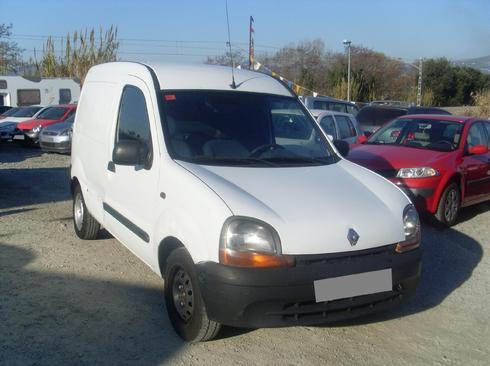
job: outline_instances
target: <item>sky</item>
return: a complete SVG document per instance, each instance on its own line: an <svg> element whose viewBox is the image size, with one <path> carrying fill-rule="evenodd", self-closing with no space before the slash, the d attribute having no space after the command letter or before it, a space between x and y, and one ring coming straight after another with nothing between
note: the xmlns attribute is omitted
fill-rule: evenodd
<svg viewBox="0 0 490 366"><path fill-rule="evenodd" d="M450 59L465 59L490 55L490 0L343 0L261 0L228 0L232 43L235 48L247 49L249 16L254 16L255 42L257 52L264 51L273 52L286 45L306 40L323 39L328 50L343 51L342 39L350 39L354 45L361 45L410 62L421 57L446 57ZM28 58L33 55L34 48L39 52L47 36L62 36L80 29L117 26L120 42L119 55L121 59L144 61L164 60L194 62L202 62L206 57L225 53L227 37L225 0L62 0L0 0L0 23L13 24L12 39L25 49L24 57Z"/></svg>

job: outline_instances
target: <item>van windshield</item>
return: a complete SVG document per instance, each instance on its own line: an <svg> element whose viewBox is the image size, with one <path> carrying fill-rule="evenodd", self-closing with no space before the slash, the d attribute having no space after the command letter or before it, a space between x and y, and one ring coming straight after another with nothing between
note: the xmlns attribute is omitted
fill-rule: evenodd
<svg viewBox="0 0 490 366"><path fill-rule="evenodd" d="M176 159L204 165L241 166L270 166L275 167L324 165L333 163L339 160L319 128L296 98L256 93L198 90L200 91L169 91L161 92L161 97L164 104L164 127L170 154Z"/></svg>

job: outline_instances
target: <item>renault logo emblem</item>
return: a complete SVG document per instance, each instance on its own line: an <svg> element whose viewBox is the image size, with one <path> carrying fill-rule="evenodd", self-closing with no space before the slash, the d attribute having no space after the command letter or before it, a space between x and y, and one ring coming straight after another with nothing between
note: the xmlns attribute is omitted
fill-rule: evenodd
<svg viewBox="0 0 490 366"><path fill-rule="evenodd" d="M347 235L347 239L348 239L351 246L355 246L357 243L360 237L359 235L354 229L350 228Z"/></svg>

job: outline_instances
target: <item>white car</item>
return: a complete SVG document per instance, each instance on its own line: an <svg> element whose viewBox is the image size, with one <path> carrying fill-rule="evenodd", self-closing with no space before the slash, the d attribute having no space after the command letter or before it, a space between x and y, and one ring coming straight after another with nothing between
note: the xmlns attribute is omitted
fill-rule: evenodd
<svg viewBox="0 0 490 366"><path fill-rule="evenodd" d="M0 120L0 141L7 141L12 140L14 135L17 124L21 122L27 121L34 118L41 112L46 108L41 106L27 106L25 107L20 107L12 114Z"/></svg>
<svg viewBox="0 0 490 366"><path fill-rule="evenodd" d="M367 140L356 118L351 114L339 112L312 109L310 111L324 131L327 135L332 136L332 139L340 139L350 144L354 144L365 141Z"/></svg>
<svg viewBox="0 0 490 366"><path fill-rule="evenodd" d="M331 143L297 97L279 81L261 73L216 66L151 64L113 62L92 67L85 79L73 129L71 181L75 233L82 239L96 239L101 225L165 280L165 298L169 317L177 333L187 341L208 340L217 335L221 324L242 327L268 327L324 323L358 316L392 307L415 290L421 271L420 225L417 213L405 194L387 180L343 158L335 146L345 148L346 142ZM277 129L275 114L283 115L290 112L290 128Z"/></svg>
<svg viewBox="0 0 490 366"><path fill-rule="evenodd" d="M4 119L0 120L0 125L4 123L9 123L13 122L18 123L22 122L27 121L36 117L44 108L41 106L27 106L23 107L20 107L13 115L9 116Z"/></svg>

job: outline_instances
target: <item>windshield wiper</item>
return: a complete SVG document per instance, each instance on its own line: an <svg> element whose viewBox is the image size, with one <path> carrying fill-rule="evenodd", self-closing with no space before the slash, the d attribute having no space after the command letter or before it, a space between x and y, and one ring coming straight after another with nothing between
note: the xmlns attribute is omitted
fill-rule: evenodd
<svg viewBox="0 0 490 366"><path fill-rule="evenodd" d="M188 160L189 162L194 163L201 163L206 164L206 163L214 165L230 164L245 165L243 166L250 165L260 165L277 166L277 164L263 159L250 157L242 157L244 158L236 157L214 157L216 158L208 157L195 157Z"/></svg>
<svg viewBox="0 0 490 366"><path fill-rule="evenodd" d="M299 164L303 163L314 164L318 165L319 164L330 164L334 162L336 160L332 157L304 157L300 156L296 157L278 156L279 157L274 157L264 158L260 160L266 160L271 162L280 163L290 163Z"/></svg>

